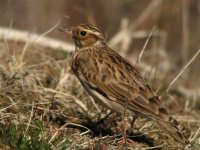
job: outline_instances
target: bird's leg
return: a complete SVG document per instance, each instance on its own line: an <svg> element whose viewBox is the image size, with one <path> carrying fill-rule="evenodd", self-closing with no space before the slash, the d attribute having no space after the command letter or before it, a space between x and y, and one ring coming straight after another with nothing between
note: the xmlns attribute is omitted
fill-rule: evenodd
<svg viewBox="0 0 200 150"><path fill-rule="evenodd" d="M97 122L101 119L101 115L103 111L104 108L102 107L100 111L97 115L98 115Z"/></svg>
<svg viewBox="0 0 200 150"><path fill-rule="evenodd" d="M102 122L108 118L112 113L113 115L113 111L111 111L102 118L101 117L101 113L102 113L104 108L103 107L98 118L98 122Z"/></svg>

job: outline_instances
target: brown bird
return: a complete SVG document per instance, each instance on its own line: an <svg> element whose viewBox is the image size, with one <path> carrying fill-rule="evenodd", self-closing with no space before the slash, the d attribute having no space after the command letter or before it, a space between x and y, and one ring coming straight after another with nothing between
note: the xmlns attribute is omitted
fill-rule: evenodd
<svg viewBox="0 0 200 150"><path fill-rule="evenodd" d="M88 94L93 97L96 101L110 109L120 113L124 113L125 109L128 114L133 115L146 117L151 119L157 122L161 126L165 128L169 133L175 139L183 145L187 143L186 139L182 133L181 128L177 121L171 117L161 103L159 99L148 84L145 81L135 66L133 65L127 60L121 56L115 51L108 47L106 43L104 33L100 29L95 26L88 24L80 24L82 25L75 26L65 29L60 28L60 30L68 34L71 34L73 40L75 44L75 51L71 58L71 67L74 73L79 80L81 84Z"/></svg>

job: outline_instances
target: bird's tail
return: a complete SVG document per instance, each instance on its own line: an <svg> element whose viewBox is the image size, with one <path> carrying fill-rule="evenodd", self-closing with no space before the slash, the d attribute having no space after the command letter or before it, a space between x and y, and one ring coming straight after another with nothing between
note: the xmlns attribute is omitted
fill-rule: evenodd
<svg viewBox="0 0 200 150"><path fill-rule="evenodd" d="M158 124L162 127L167 130L170 135L179 142L184 145L186 145L188 142L183 134L183 129L175 119L170 116L168 119L168 121L161 120L157 120Z"/></svg>

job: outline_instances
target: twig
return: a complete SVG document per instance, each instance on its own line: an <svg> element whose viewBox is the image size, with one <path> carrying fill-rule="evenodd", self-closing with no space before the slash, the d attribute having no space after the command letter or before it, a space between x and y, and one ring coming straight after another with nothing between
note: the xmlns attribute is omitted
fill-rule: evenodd
<svg viewBox="0 0 200 150"><path fill-rule="evenodd" d="M152 122L148 122L144 124L139 130L139 132L142 132L142 130L151 126L152 126Z"/></svg>
<svg viewBox="0 0 200 150"><path fill-rule="evenodd" d="M18 108L16 104L18 104L14 102L12 98L12 96L11 98L8 94L7 97L12 103L15 107L16 108Z"/></svg>
<svg viewBox="0 0 200 150"><path fill-rule="evenodd" d="M188 67L194 60L198 55L200 52L200 48L191 59L183 68L179 73L173 80L169 85L166 91L167 93L171 87L174 83L181 75Z"/></svg>
<svg viewBox="0 0 200 150"><path fill-rule="evenodd" d="M0 27L0 39L14 41L28 42L27 41L28 38L31 42L32 41L36 39L38 40L34 42L37 43L35 44L45 47L50 48L54 50L58 50L61 49L65 51L69 52L73 51L74 47L73 44L66 42L62 42L62 41L47 37L41 37L40 35L33 33L28 33L30 32L14 29L12 29L4 27Z"/></svg>
<svg viewBox="0 0 200 150"><path fill-rule="evenodd" d="M58 133L58 131L62 129L68 125L68 123L66 123L58 129L57 130L53 135L49 141L47 142L50 143L54 140Z"/></svg>
<svg viewBox="0 0 200 150"><path fill-rule="evenodd" d="M165 80L167 75L165 74L163 78L160 80L157 90L155 91L156 95L160 90L164 83L164 79Z"/></svg>
<svg viewBox="0 0 200 150"><path fill-rule="evenodd" d="M200 127L199 126L198 130L197 130L192 138L190 138L190 143L196 139L200 131Z"/></svg>
<svg viewBox="0 0 200 150"><path fill-rule="evenodd" d="M20 102L15 102L17 103L14 103L4 108L0 109L0 112L2 112L11 107L14 106Z"/></svg>
<svg viewBox="0 0 200 150"><path fill-rule="evenodd" d="M146 148L142 148L139 150L150 150L162 148L166 148L166 145L164 144L160 144L160 145Z"/></svg>
<svg viewBox="0 0 200 150"><path fill-rule="evenodd" d="M155 30L155 26L153 26L153 28L151 30L150 34L149 34L147 39L146 40L144 45L137 59L136 64L139 63L140 60L147 45L151 36L152 36L153 31Z"/></svg>
<svg viewBox="0 0 200 150"><path fill-rule="evenodd" d="M42 37L46 36L48 34L58 27L59 23L60 25L60 19L55 25L44 33L37 37L34 38L36 39L29 40L27 41L23 49L20 59L20 66L24 65L23 64L23 60L25 53L29 47L29 46Z"/></svg>
<svg viewBox="0 0 200 150"><path fill-rule="evenodd" d="M61 92L53 89L48 88L44 88L44 90L49 92L56 93L69 97L73 99L76 104L78 104L86 113L88 110L88 108L78 99L74 96L70 95L66 93Z"/></svg>
<svg viewBox="0 0 200 150"><path fill-rule="evenodd" d="M88 128L82 125L74 123L65 123L63 126L58 129L57 130L51 138L48 143L50 143L54 140L57 135L59 130L61 130L69 125L71 125L79 127L86 129L87 129L87 131L82 133L84 133L87 134L85 133L88 132L87 133L92 131ZM81 135L81 134L80 133L80 135Z"/></svg>
<svg viewBox="0 0 200 150"><path fill-rule="evenodd" d="M30 69L43 66L44 65L50 64L51 62L52 61L49 60L36 64L29 65L24 67L26 69ZM58 60L54 62L58 63L62 63L66 61L64 60Z"/></svg>
<svg viewBox="0 0 200 150"><path fill-rule="evenodd" d="M24 138L26 134L30 125L32 117L33 117L34 111L34 100L32 103L32 107L30 116L26 129L24 133Z"/></svg>
<svg viewBox="0 0 200 150"><path fill-rule="evenodd" d="M71 125L83 128L89 130L90 132L92 131L88 128L80 124L74 123L70 122L72 123L68 123L67 125Z"/></svg>
<svg viewBox="0 0 200 150"><path fill-rule="evenodd" d="M200 123L200 120L199 120L195 119L197 120L193 119L184 118L186 119L179 119L177 116L176 120L180 122L193 123Z"/></svg>
<svg viewBox="0 0 200 150"><path fill-rule="evenodd" d="M189 14L189 10L190 4L189 6L190 1L188 0L183 0L182 3L183 10L182 13L182 26L183 24L182 31L183 34L182 39L182 49L183 47L182 54L182 62L185 63L186 63L188 58L189 44L189 20L190 22L189 18L190 18ZM187 76L187 73L186 74Z"/></svg>

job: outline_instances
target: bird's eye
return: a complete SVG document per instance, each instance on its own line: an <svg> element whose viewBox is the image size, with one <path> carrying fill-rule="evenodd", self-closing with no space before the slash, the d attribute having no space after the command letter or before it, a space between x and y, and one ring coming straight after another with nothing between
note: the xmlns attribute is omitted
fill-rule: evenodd
<svg viewBox="0 0 200 150"><path fill-rule="evenodd" d="M81 36L85 36L86 35L86 31L82 31L80 32Z"/></svg>

